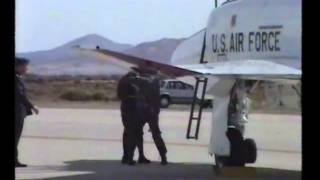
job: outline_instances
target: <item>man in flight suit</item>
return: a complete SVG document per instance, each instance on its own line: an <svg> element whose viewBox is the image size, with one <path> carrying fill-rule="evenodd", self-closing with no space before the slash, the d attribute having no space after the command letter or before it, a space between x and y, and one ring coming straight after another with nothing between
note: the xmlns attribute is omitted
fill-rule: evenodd
<svg viewBox="0 0 320 180"><path fill-rule="evenodd" d="M145 164L151 163L151 161L146 158L144 154L143 141L143 128L146 122L145 113L145 108L147 104L146 104L144 95L140 85L142 79L140 78L142 77L137 77L134 82L137 86L139 89L137 103L137 112L136 116L138 119L139 120L137 125L138 127L139 133L137 137L137 146L139 154L138 163Z"/></svg>
<svg viewBox="0 0 320 180"><path fill-rule="evenodd" d="M142 128L141 123L137 115L137 108L138 88L133 82L137 76L134 72L130 72L121 78L118 84L117 90L117 94L121 102L121 110L122 122L124 126L123 139L123 152L122 163L124 164L135 165L136 162L133 159L134 154L134 150L137 145L137 140L139 135L142 130L138 128Z"/></svg>
<svg viewBox="0 0 320 180"><path fill-rule="evenodd" d="M161 132L159 126L160 101L160 83L159 79L154 76L151 77L145 78L140 78L140 80L138 84L141 92L144 96L144 100L145 104L142 110L143 114L142 119L144 123L146 122L149 124L150 130L156 146L161 157L161 162L162 166L167 164L167 160L166 156L167 150L164 142L161 136ZM142 149L143 152L143 137L138 138L138 149ZM139 129L143 130L143 127Z"/></svg>
<svg viewBox="0 0 320 180"><path fill-rule="evenodd" d="M27 165L20 163L18 159L18 146L19 142L22 132L24 124L24 121L25 117L32 114L32 111L36 114L40 113L39 112L37 108L31 103L27 97L25 87L21 79L21 76L25 75L27 71L27 67L29 62L27 59L20 58L16 58L15 61L15 167L26 167Z"/></svg>

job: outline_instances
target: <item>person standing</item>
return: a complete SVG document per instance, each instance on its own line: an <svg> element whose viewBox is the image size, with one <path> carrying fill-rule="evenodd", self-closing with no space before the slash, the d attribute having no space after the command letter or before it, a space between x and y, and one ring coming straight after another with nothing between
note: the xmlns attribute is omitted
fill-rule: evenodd
<svg viewBox="0 0 320 180"><path fill-rule="evenodd" d="M166 158L167 149L163 139L161 135L159 124L160 102L160 83L159 79L155 76L151 76L147 78L146 77L143 81L142 79L139 84L140 90L144 96L145 105L143 107L143 115L142 119L143 121L148 123L152 134L153 139L161 158L161 164L166 166L167 162L167 156ZM138 140L138 148L144 147L143 146L143 139Z"/></svg>
<svg viewBox="0 0 320 180"><path fill-rule="evenodd" d="M143 138L143 128L146 123L147 123L146 120L145 112L147 104L146 101L145 95L143 90L146 80L146 79L140 76L138 77L137 77L134 83L139 87L139 90L137 102L137 115L139 120L138 124L139 132L137 139L137 146L139 154L138 163L145 164L151 163L151 161L145 157L144 153Z"/></svg>
<svg viewBox="0 0 320 180"><path fill-rule="evenodd" d="M133 159L135 147L137 146L138 137L140 132L141 132L139 122L139 118L137 115L137 100L138 88L133 82L135 79L136 75L134 72L130 72L121 78L118 84L117 90L117 94L121 102L121 110L122 122L124 127L123 138L123 152L122 163L124 164L135 165L136 162Z"/></svg>
<svg viewBox="0 0 320 180"><path fill-rule="evenodd" d="M21 136L24 124L25 117L34 113L37 114L39 113L39 110L32 104L28 98L26 93L26 89L22 80L21 77L27 73L28 68L29 60L22 58L16 58L15 61L15 167L25 167L28 165L20 163L18 157L18 146Z"/></svg>

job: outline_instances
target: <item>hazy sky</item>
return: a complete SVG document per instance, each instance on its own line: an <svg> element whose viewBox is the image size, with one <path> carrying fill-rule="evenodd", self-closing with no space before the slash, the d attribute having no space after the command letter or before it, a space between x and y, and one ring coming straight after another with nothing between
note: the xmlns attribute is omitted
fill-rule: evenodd
<svg viewBox="0 0 320 180"><path fill-rule="evenodd" d="M186 37L196 32L205 27L209 15L214 6L214 0L16 0L16 52L23 52L49 49L60 45L81 36L93 33L99 34L112 40L117 42L135 44L146 41L150 41L160 39L165 37L174 38Z"/></svg>

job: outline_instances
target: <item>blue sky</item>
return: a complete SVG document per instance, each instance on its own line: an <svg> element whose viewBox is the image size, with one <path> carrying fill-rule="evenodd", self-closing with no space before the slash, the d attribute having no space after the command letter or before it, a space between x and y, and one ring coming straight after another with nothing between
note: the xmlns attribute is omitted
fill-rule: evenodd
<svg viewBox="0 0 320 180"><path fill-rule="evenodd" d="M150 41L160 39L165 37L174 38L187 37L205 27L210 13L214 6L214 0L16 0L16 52L22 52L44 50L56 47L81 36L94 33L99 34L112 40L117 42L135 44L146 41Z"/></svg>

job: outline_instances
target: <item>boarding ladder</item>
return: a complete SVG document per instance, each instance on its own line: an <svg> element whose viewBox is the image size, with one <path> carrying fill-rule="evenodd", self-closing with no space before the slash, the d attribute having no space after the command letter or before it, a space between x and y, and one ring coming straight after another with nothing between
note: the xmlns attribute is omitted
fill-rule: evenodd
<svg viewBox="0 0 320 180"><path fill-rule="evenodd" d="M193 100L191 105L191 109L189 119L186 137L188 139L198 139L198 137L200 125L202 115L202 111L204 107L206 89L207 85L207 82L208 78L204 77L196 77L196 83L194 91ZM207 63L204 59L204 54L206 46L205 42L206 40L206 33L205 31L203 42L200 59L200 64L204 64ZM200 99L198 99L197 95L200 88L198 87L202 86L202 90L201 94ZM191 130L195 128L193 126L194 120L196 124L195 129L196 130L193 130L194 133L190 133L193 131ZM198 104L199 108L197 110L196 107ZM199 112L194 112L197 111Z"/></svg>
<svg viewBox="0 0 320 180"><path fill-rule="evenodd" d="M203 77L196 77L196 83L194 91L193 100L191 106L190 116L189 119L187 133L186 138L189 139L198 139L198 137L200 125L202 115L202 111L204 107L206 89L207 85L207 78ZM201 96L199 100L197 96L197 95L200 88L198 87L202 86ZM194 128L193 124L196 123L195 130L192 131ZM198 104L199 108L197 110L196 107ZM195 133L190 133L193 132Z"/></svg>

